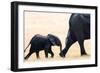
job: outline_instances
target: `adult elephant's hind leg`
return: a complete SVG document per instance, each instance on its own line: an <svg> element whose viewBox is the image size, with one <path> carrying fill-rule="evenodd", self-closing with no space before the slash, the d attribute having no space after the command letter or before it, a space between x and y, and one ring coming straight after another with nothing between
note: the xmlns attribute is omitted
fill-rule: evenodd
<svg viewBox="0 0 100 73"><path fill-rule="evenodd" d="M81 57L83 55L87 55L87 54L84 47L84 39L80 38L78 38L78 42L80 46Z"/></svg>
<svg viewBox="0 0 100 73"><path fill-rule="evenodd" d="M87 54L84 47L84 37L83 30L79 29L81 30L76 31L75 34L80 47L81 57L83 55L87 55Z"/></svg>

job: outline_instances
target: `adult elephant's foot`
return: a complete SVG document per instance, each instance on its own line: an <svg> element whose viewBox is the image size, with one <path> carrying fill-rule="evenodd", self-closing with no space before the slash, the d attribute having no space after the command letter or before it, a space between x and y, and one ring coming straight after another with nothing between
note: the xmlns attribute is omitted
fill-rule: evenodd
<svg viewBox="0 0 100 73"><path fill-rule="evenodd" d="M81 56L88 55L85 51L84 53L81 53Z"/></svg>
<svg viewBox="0 0 100 73"><path fill-rule="evenodd" d="M65 58L65 53L64 55L62 51L59 55L64 58Z"/></svg>

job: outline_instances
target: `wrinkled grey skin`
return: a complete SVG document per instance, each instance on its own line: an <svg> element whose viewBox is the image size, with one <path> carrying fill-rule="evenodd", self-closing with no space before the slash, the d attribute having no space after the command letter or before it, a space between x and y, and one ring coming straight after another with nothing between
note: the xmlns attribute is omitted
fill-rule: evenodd
<svg viewBox="0 0 100 73"><path fill-rule="evenodd" d="M80 51L81 55L86 55L87 54L84 47L84 40L86 39L90 39L90 14L83 14L73 13L70 18L69 23L69 29L66 40L66 44L64 45L66 45L64 49L60 52L60 56L62 57L66 57L65 56L69 49L71 45L75 43L77 40L80 46Z"/></svg>
<svg viewBox="0 0 100 73"><path fill-rule="evenodd" d="M30 50L28 54L24 59L28 59L33 53L36 53L37 58L39 58L39 51L44 50L45 54L45 57L48 58L48 53L51 54L51 58L52 56L53 58L54 54L51 49L51 46L58 45L56 46L60 46L60 52L62 50L62 46L61 42L58 37L55 36L51 34L46 35L48 36L43 36L39 34L36 34L31 40L29 43L29 44L26 48L24 51L25 53L25 51L29 46L30 45L31 45L30 48Z"/></svg>

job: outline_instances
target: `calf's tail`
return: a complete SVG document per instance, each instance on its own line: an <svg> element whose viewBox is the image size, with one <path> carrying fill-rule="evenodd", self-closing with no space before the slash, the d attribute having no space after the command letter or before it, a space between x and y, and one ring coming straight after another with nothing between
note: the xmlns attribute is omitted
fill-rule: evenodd
<svg viewBox="0 0 100 73"><path fill-rule="evenodd" d="M25 48L24 53L29 46L31 44L29 43L27 47Z"/></svg>

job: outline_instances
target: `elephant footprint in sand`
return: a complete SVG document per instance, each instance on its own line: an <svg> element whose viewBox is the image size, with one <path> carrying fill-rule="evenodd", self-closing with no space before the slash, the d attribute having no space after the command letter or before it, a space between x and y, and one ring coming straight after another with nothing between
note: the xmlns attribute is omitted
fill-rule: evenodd
<svg viewBox="0 0 100 73"><path fill-rule="evenodd" d="M24 51L24 53L29 46L30 45L31 45L30 48L29 52L25 57L24 59L28 59L33 53L36 53L36 57L39 58L39 51L44 50L45 52L45 57L48 58L48 53L51 54L51 57L54 57L54 54L51 49L51 46L58 45L56 46L60 46L60 52L62 50L62 46L61 42L58 37L55 36L51 34L46 35L48 36L43 36L39 34L36 34L31 40L28 45Z"/></svg>

